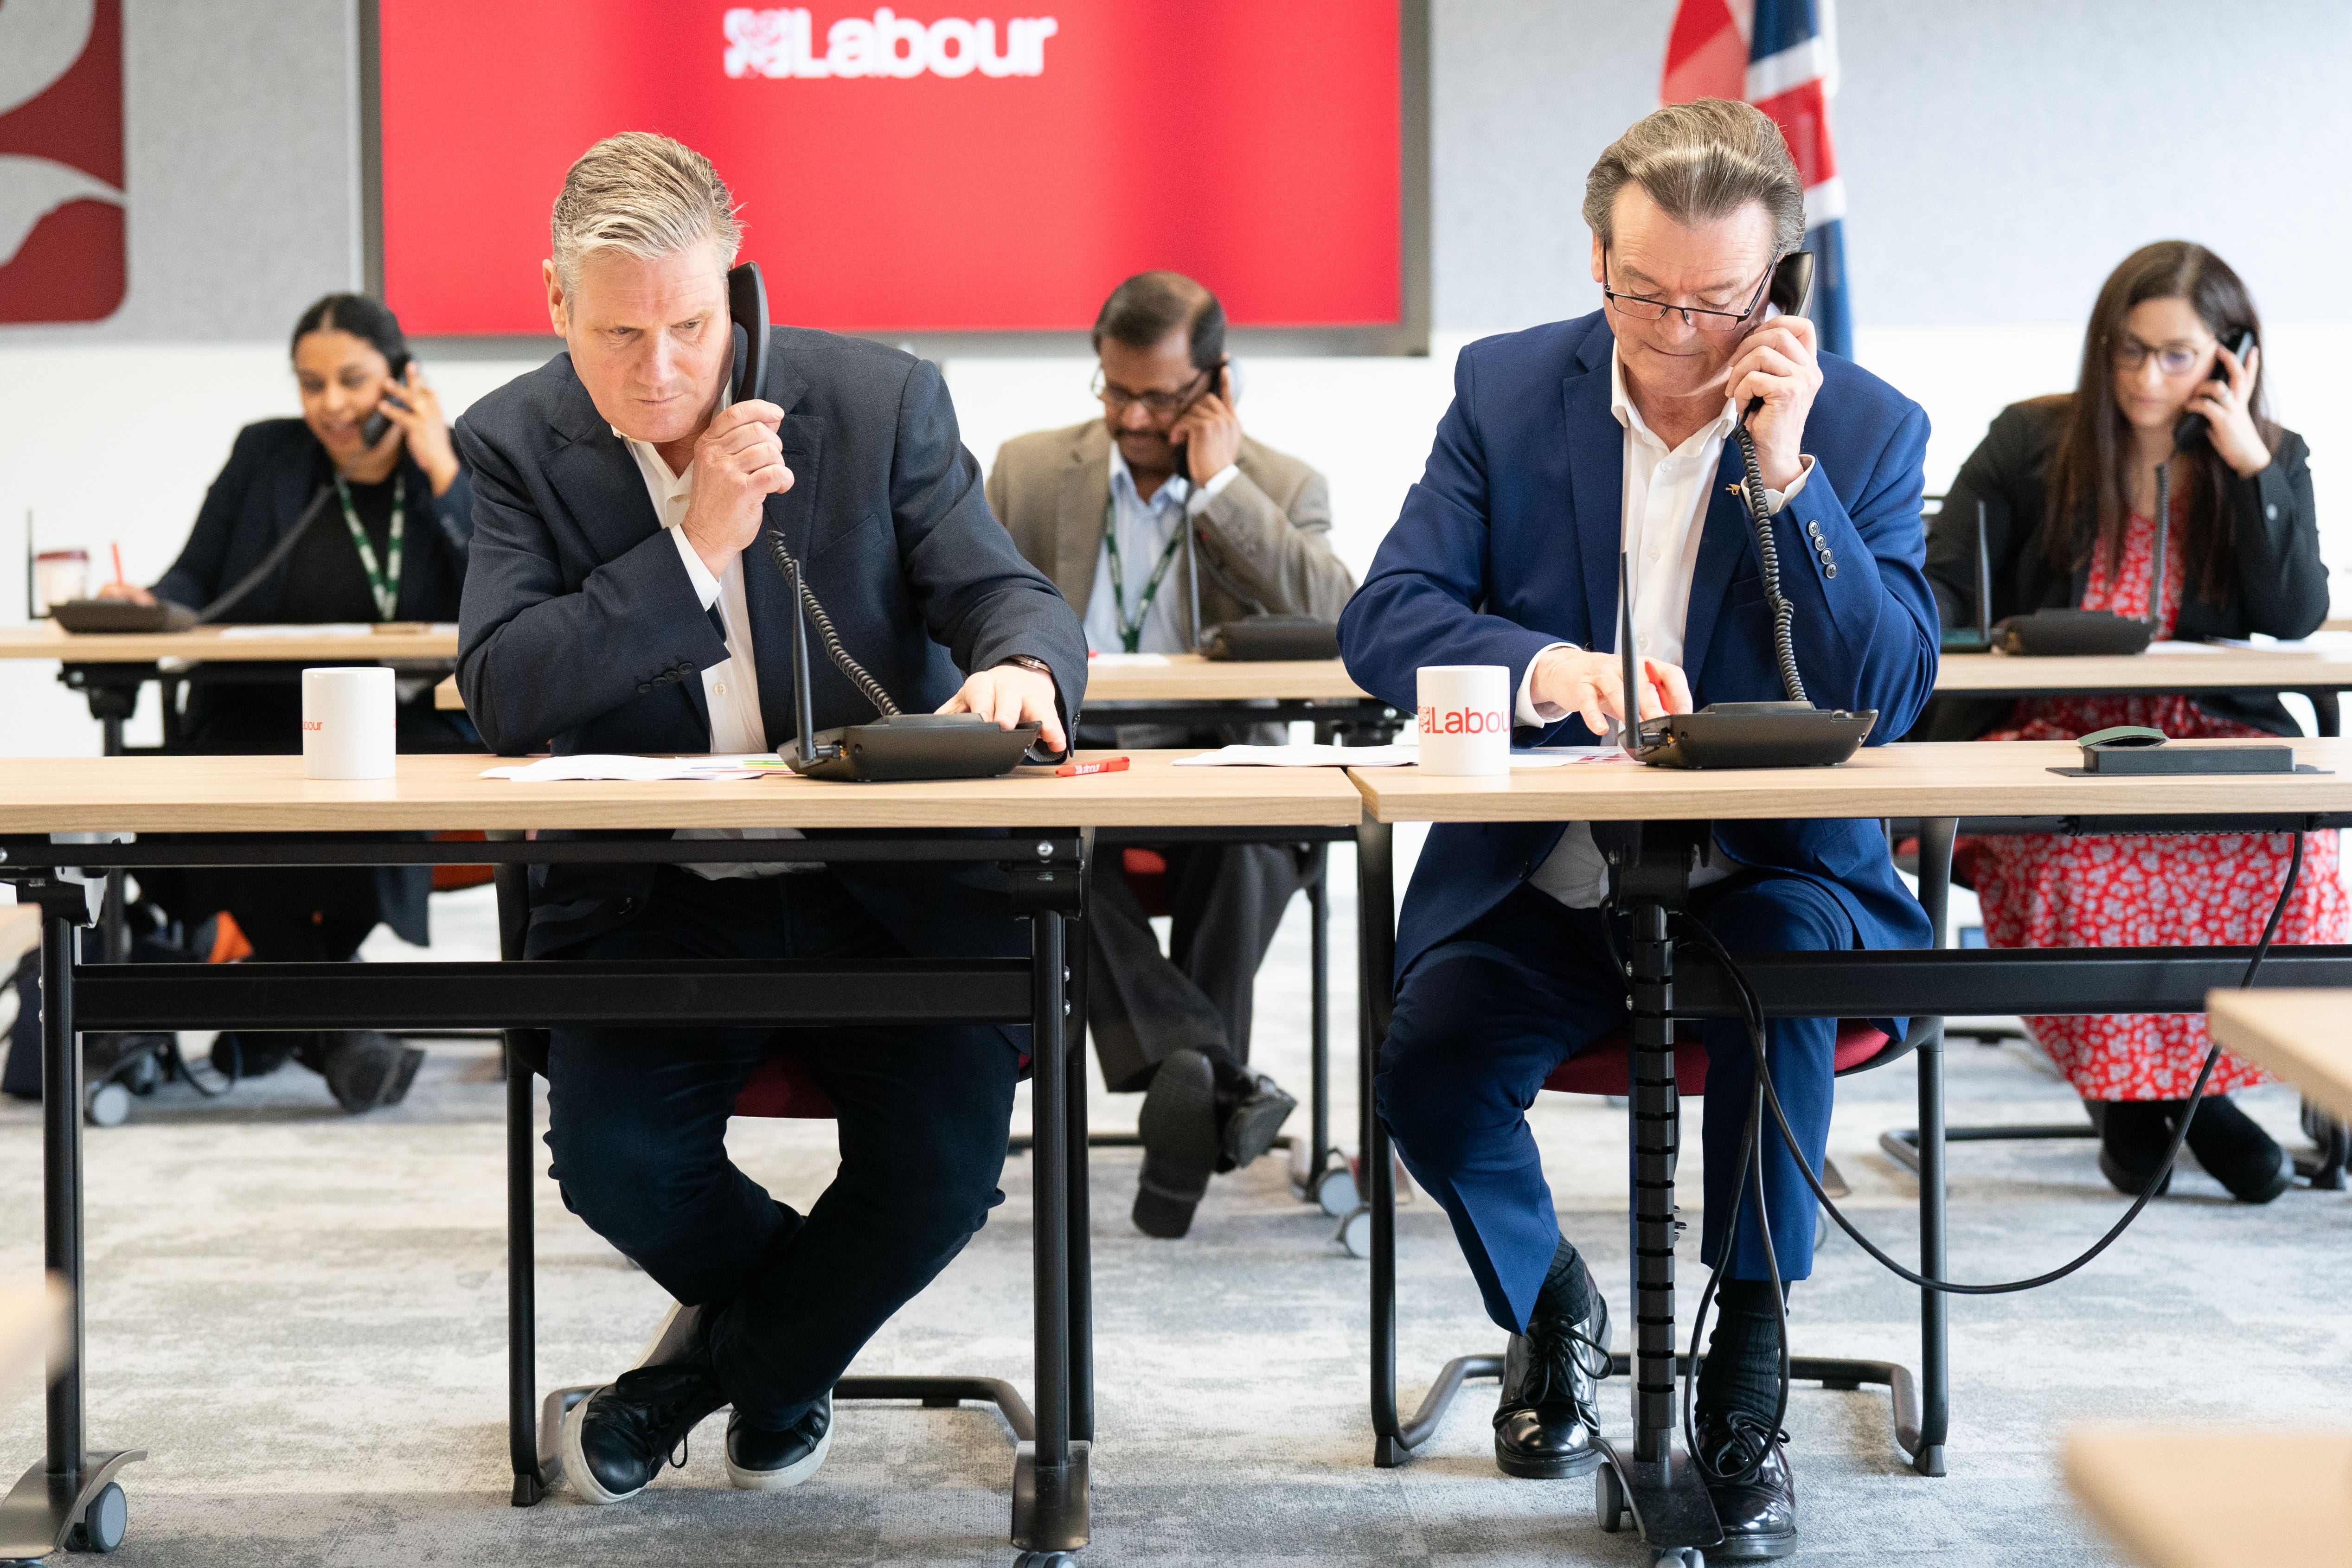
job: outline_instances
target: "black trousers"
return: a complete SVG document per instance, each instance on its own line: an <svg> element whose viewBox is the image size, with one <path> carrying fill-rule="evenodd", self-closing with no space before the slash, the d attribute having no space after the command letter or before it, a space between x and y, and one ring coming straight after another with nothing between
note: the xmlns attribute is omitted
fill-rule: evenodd
<svg viewBox="0 0 2352 1568"><path fill-rule="evenodd" d="M549 1066L552 1169L568 1206L682 1303L722 1305L711 1329L721 1386L740 1411L766 1424L789 1423L825 1393L882 1324L949 1264L998 1202L1019 1059L1001 1030L977 1025L814 1029L560 1029L552 1031ZM710 882L676 867L662 868L646 910L629 925L551 956L571 958L856 959L905 956L903 950L827 873ZM805 1215L778 1202L727 1156L724 1134L736 1094L764 1059L787 1049L802 1056L836 1108L841 1162L835 1178Z"/></svg>
<svg viewBox="0 0 2352 1568"><path fill-rule="evenodd" d="M1114 848L1098 854L1089 874L1087 1022L1108 1088L1122 1092L1144 1090L1160 1063L1174 1051L1190 1047L1235 1068L1249 1061L1255 979L1289 903L1311 875L1309 852L1281 844L1180 843L1152 847L1167 860L1173 928L1164 954L1147 915L1122 874L1122 855Z"/></svg>

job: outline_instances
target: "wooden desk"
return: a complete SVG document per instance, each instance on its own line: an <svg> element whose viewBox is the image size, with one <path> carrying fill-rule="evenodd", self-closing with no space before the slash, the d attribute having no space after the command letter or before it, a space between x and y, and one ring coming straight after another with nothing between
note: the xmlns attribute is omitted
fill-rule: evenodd
<svg viewBox="0 0 2352 1568"><path fill-rule="evenodd" d="M2244 811L2352 812L2352 739L2304 739L2294 743L2296 760L2328 771L2318 774L2068 779L2048 769L2081 766L2081 750L2071 742L1919 744L1867 747L1836 768L1713 771L1652 768L1629 761L1579 763L1485 779L1444 778L1423 773L1417 767L1350 769L1373 818L1381 822L1620 821L1694 819L2042 817ZM2181 747L2230 744L2185 740Z"/></svg>
<svg viewBox="0 0 2352 1568"><path fill-rule="evenodd" d="M1357 702L1370 696L1350 679L1339 660L1242 662L1208 660L1195 654L1178 654L1160 664L1090 664L1086 700L1088 705L1114 702L1168 704L1243 703L1255 701L1313 702ZM435 703L441 709L462 709L463 702L453 676L436 687Z"/></svg>
<svg viewBox="0 0 2352 1568"><path fill-rule="evenodd" d="M781 774L738 781L520 783L479 776L484 768L519 760L482 755L402 756L394 780L348 782L306 780L299 758L154 757L11 759L0 772L0 834L84 831L282 833L286 832L791 827L803 829L988 827L1353 826L1361 817L1361 799L1338 768L1172 768L1174 758L1195 752L1134 752L1129 770L1061 779L1045 767L989 779L898 784L836 784Z"/></svg>
<svg viewBox="0 0 2352 1568"><path fill-rule="evenodd" d="M1347 827L1361 821L1360 796L1336 769L1173 769L1174 754L1141 753L1129 771L1066 779L1034 768L1003 779L908 785L829 784L783 777L714 782L519 784L478 776L489 757L403 757L396 779L359 784L305 781L297 758L128 758L15 760L0 771L0 877L44 909L45 1233L47 1267L79 1292L82 1273L79 1058L75 1030L115 1029L136 1014L160 1028L414 1027L436 1012L507 1029L642 1018L677 1026L836 1019L879 1024L954 1017L1028 1022L1034 1056L1035 1437L1016 1450L1013 1544L1039 1552L1075 1550L1088 1539L1087 1458L1093 1426L1083 1055L1069 1049L1069 927L1083 883L1081 829L1099 826ZM194 966L73 964L83 889L48 868L204 863L392 863L400 859L501 862L501 894L516 891L516 863L541 860L674 858L684 848L665 841L519 841L518 831L757 826L905 830L901 834L828 841L697 841L694 859L1002 860L1030 924L1026 959L908 959L873 963L633 965L625 975L592 962ZM84 1364L58 1365L48 1407L47 1452L0 1505L0 1560L39 1556L63 1543L141 1452L90 1450L84 1435ZM537 1501L547 1481L533 1432L537 1395L527 1285L509 1289L510 1448L518 1504ZM531 1091L528 1073L514 1071L509 1084L510 1257L530 1255ZM849 1380L841 1397L971 1397L982 1380ZM211 835L205 841L52 846L48 833L100 830ZM500 835L488 844L394 841L390 834L474 827ZM947 835L971 827L1013 830L1000 839Z"/></svg>
<svg viewBox="0 0 2352 1568"><path fill-rule="evenodd" d="M2068 1482L2084 1505L2132 1559L2151 1568L2274 1568L2279 1563L2352 1564L2352 1433L2276 1430L2145 1430L2134 1428L2081 1430L2065 1440L2062 1462Z"/></svg>
<svg viewBox="0 0 2352 1568"><path fill-rule="evenodd" d="M2294 1086L2341 1121L2352 1122L2352 991L2324 989L2265 989L2250 992L2217 989L2208 995L2208 1010L2211 1033L2226 1048ZM2347 1485L2352 1485L2352 1469L2347 1469Z"/></svg>
<svg viewBox="0 0 2352 1568"><path fill-rule="evenodd" d="M1385 831L1391 822L1633 821L1644 824L1623 884L1629 975L1633 1169L1670 1172L1677 1137L1672 1025L1675 1020L1740 1016L1742 990L1714 963L1680 958L1670 917L1714 822L1728 820L1919 818L1923 862L1948 858L1958 819L2031 820L2048 831L2303 831L2352 821L2352 741L2298 741L2297 758L2330 771L2315 774L2159 779L2066 778L2049 768L2080 765L2080 748L2066 742L1871 747L1838 768L1706 772L1655 769L1621 759L1519 770L1497 779L1438 778L1413 768L1350 769L1370 810L1359 852L1370 1061L1392 1010L1393 934L1369 922L1393 906ZM2085 1013L2196 1010L2209 989L2237 983L2248 958L2242 947L1749 954L1738 965L1765 1017L1911 1018L1920 1099L1920 1272L1939 1280L1946 1272L1940 1017L1962 1012ZM1633 1356L1634 1448L1609 1447L1601 1504L1604 1521L1630 1497L1653 1549L1714 1545L1712 1510L1674 1451L1671 1398L1643 1392L1672 1388L1674 1223L1670 1180L1634 1181L1634 1316L1645 1326ZM1370 1175L1373 1263L1372 1382L1376 1464L1393 1464L1433 1429L1465 1376L1499 1375L1499 1358L1460 1358L1440 1375L1418 1414L1404 1421L1396 1397L1393 1193L1386 1130L1373 1120L1364 1133L1363 1167ZM1921 1402L1909 1404L1910 1375L1899 1366L1850 1362L1815 1374L1837 1387L1880 1381L1892 1387L1898 1442L1924 1474L1943 1474L1948 1429L1946 1298L1922 1290ZM2352 947L2274 948L2263 974L2271 982L2352 985Z"/></svg>
<svg viewBox="0 0 2352 1568"><path fill-rule="evenodd" d="M71 634L46 622L0 629L0 659L52 659L73 664L142 664L171 660L212 663L231 662L373 663L389 660L454 660L458 647L455 625L436 625L419 630L301 635L234 636L225 634L231 628L205 628L170 633Z"/></svg>

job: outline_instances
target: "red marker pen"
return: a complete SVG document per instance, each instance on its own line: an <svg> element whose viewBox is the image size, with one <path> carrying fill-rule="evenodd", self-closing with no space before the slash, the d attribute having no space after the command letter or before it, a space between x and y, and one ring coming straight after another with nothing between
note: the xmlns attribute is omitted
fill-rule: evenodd
<svg viewBox="0 0 2352 1568"><path fill-rule="evenodd" d="M1129 770L1131 761L1126 755L1093 761L1066 763L1054 769L1055 776L1066 778L1091 774Z"/></svg>

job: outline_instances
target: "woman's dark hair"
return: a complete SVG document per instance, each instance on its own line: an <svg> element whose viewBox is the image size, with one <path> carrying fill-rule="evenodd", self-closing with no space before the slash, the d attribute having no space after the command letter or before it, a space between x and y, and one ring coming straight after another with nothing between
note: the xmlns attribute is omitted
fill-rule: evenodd
<svg viewBox="0 0 2352 1568"><path fill-rule="evenodd" d="M1190 360L1196 371L1213 371L1223 362L1226 316L1215 295L1195 280L1171 271L1150 271L1130 277L1118 285L1105 302L1093 329L1092 340L1097 352L1105 337L1137 349L1156 348L1172 330L1187 330Z"/></svg>
<svg viewBox="0 0 2352 1568"><path fill-rule="evenodd" d="M289 341L289 356L303 337L319 330L341 330L367 340L383 355L394 377L402 375L408 354L403 331L395 315L383 302L363 295L336 292L323 297L306 308L297 321Z"/></svg>
<svg viewBox="0 0 2352 1568"><path fill-rule="evenodd" d="M2070 573L2095 549L2107 550L2110 578L2119 568L2129 492L2126 471L2132 447L2131 434L2115 394L2115 355L2125 336L2124 319L2135 307L2148 300L2176 298L2185 301L2215 337L2227 344L2247 331L2261 341L2259 317L2240 277L2214 253L2194 243L2176 240L2153 243L2133 253L2111 274L2100 290L2085 334L2077 387L2068 404L2050 474L2047 545L2051 564ZM2202 568L2197 591L2210 602L2221 602L2234 587L2236 520L2230 496L2235 475L2204 442L2181 454L2189 472L2184 547L2187 560ZM2263 378L2258 371L2248 403L2263 440L2275 451L2282 431L2268 416Z"/></svg>

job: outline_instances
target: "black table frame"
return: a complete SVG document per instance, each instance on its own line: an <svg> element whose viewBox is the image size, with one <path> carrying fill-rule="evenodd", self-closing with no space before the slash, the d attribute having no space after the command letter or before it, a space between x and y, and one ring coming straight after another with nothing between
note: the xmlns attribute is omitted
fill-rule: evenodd
<svg viewBox="0 0 2352 1568"><path fill-rule="evenodd" d="M1629 1134L1633 1169L1634 1353L1621 1360L1633 1375L1633 1438L1630 1446L1605 1440L1596 1495L1604 1531L1629 1510L1659 1563L1720 1543L1721 1532L1705 1487L1675 1441L1675 1273L1674 1171L1678 1151L1679 1097L1672 1056L1675 1020L1743 1016L1736 988L1720 968L1703 961L1677 971L1669 920L1713 831L1706 821L1643 823L1640 846L1621 873L1621 896L1630 915ZM1937 949L1749 956L1741 963L1767 1017L1911 1017L1920 1114L1920 1273L1946 1279L1942 1018L1986 1011L2052 1014L2205 1010L2205 993L2240 984L2252 949L2232 947L2133 949ZM1401 1418L1397 1390L1393 1169L1388 1131L1372 1111L1372 1077L1393 1009L1394 925L1390 828L1368 821L1359 841L1366 1038L1360 1066L1374 1236L1370 1390L1376 1466L1394 1466L1433 1432L1465 1377L1500 1375L1499 1357L1459 1357L1446 1365L1411 1423ZM1947 1295L1921 1289L1922 1367L1916 1418L1907 1419L1905 1383L1890 1376L1898 1441L1922 1475L1944 1474L1949 1417ZM1993 820L2006 831L2035 831L2016 824L2059 821L2086 832L2313 831L2352 825L2352 813L2239 813ZM2273 947L2257 981L2263 987L2352 987L2352 946ZM1947 875L1957 819L1926 819L1922 822L1922 866L1939 854ZM1854 1387L1853 1363L1835 1363L1828 1386ZM1940 943L1942 898L1923 880Z"/></svg>
<svg viewBox="0 0 2352 1568"><path fill-rule="evenodd" d="M71 1291L69 1334L49 1370L47 1450L0 1504L0 1561L38 1558L83 1540L89 1512L143 1450L89 1450L86 1446L81 1066L78 1030L540 1027L562 1023L761 1024L781 1027L955 1020L1029 1023L1032 1032L1034 1210L1034 1437L1017 1444L1011 1540L1027 1563L1076 1552L1090 1539L1088 1456L1093 1435L1090 1285L1085 1205L1085 1102L1069 1047L1068 927L1082 915L1085 843L1076 830L1053 829L992 838L859 838L697 843L702 860L992 862L1011 873L1015 911L1032 923L1028 958L841 964L711 962L630 965L555 960L484 963L142 965L74 963L76 929L91 922L85 883L60 874L164 866L668 862L677 852L667 839L422 842L380 835L244 832L141 843L65 844L0 837L0 878L42 909L45 1263ZM992 1379L883 1380L862 1396L1003 1402ZM509 1101L520 1094L529 1113L530 1075L509 1073ZM510 1355L510 1401L530 1384ZM525 1453L517 1448L517 1502L523 1502ZM510 1323L530 1302L510 1297ZM528 1212L514 1239L530 1239Z"/></svg>

